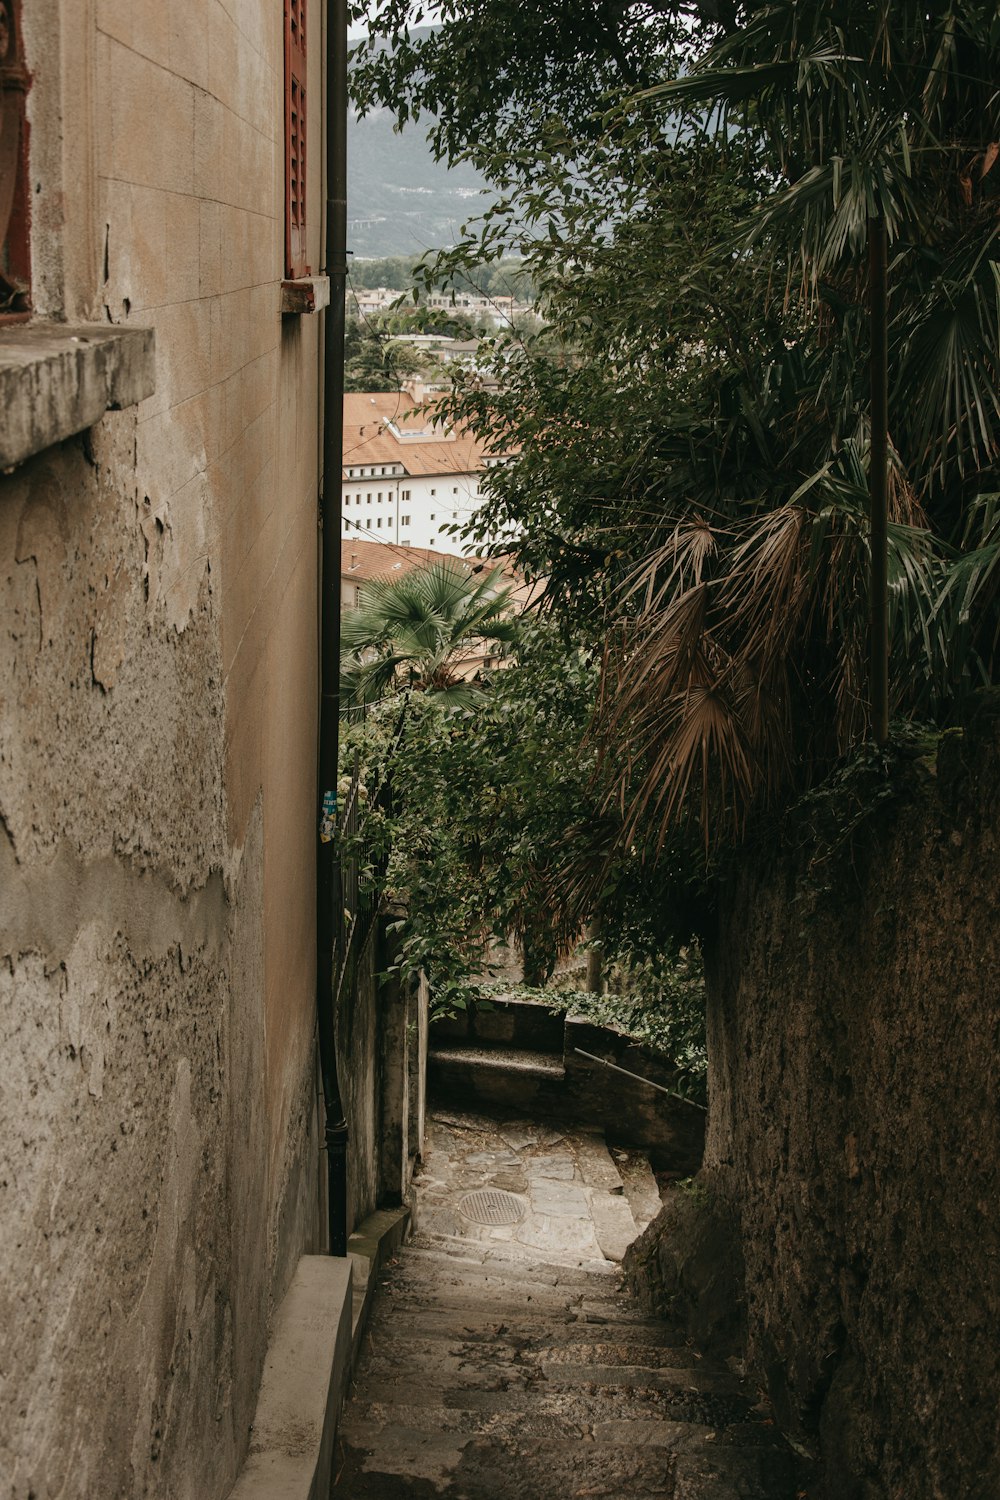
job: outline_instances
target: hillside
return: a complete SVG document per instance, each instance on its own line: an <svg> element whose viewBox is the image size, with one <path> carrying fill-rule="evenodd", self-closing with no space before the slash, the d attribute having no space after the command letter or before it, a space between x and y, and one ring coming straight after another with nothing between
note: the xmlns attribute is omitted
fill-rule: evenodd
<svg viewBox="0 0 1000 1500"><path fill-rule="evenodd" d="M463 222L478 213L488 200L482 198L485 182L472 166L464 164L451 170L434 160L426 141L424 122L395 134L389 111L379 111L359 120L352 110L348 136L348 243L355 256L420 255L426 248L439 248L453 243Z"/></svg>
<svg viewBox="0 0 1000 1500"><path fill-rule="evenodd" d="M435 161L425 138L430 122L426 117L397 135L389 110L377 110L360 120L352 109L348 126L348 247L358 259L400 255L419 257L425 250L445 247L455 242L462 224L486 206L484 178L468 163L451 169ZM411 33L416 40L427 35L432 27L416 27Z"/></svg>

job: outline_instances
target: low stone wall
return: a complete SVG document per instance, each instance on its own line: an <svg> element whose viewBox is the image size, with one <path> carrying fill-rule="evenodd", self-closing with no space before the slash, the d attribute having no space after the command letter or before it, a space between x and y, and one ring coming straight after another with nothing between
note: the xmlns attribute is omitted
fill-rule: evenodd
<svg viewBox="0 0 1000 1500"><path fill-rule="evenodd" d="M677 1087L674 1069L650 1049L609 1028L569 1015L566 1022L564 1053L566 1076L564 1103L566 1118L583 1119L603 1127L611 1143L640 1145L652 1153L654 1167L685 1176L697 1171L701 1163L704 1144L705 1114L695 1105L661 1090ZM625 1074L592 1061L579 1053L585 1052L625 1069Z"/></svg>
<svg viewBox="0 0 1000 1500"><path fill-rule="evenodd" d="M687 1311L693 1327L738 1347L765 1380L782 1423L823 1456L828 1500L985 1500L1000 1493L996 1392L1000 1387L1000 1039L997 805L1000 788L1000 730L995 705L987 703L966 730L944 736L933 767L912 766L898 797L818 874L816 845L761 858L725 894L715 940L708 946L710 1115L705 1164L694 1193L678 1196L630 1255L633 1280L646 1297Z"/></svg>
<svg viewBox="0 0 1000 1500"><path fill-rule="evenodd" d="M705 1114L699 1107L666 1091L676 1087L675 1069L657 1053L620 1033L537 1001L496 996L487 1005L471 1003L465 1013L433 1022L432 1038L446 1047L430 1056L430 1085L454 1102L474 1100L484 1107L536 1113L540 1118L601 1126L612 1142L639 1146L651 1152L655 1166L684 1176L697 1171L703 1157ZM501 1069L487 1066L491 1055L500 1056L505 1049L533 1051L555 1065L549 1074L512 1067ZM450 1056L446 1044L483 1049L478 1056L465 1050ZM593 1057L616 1066L605 1067Z"/></svg>

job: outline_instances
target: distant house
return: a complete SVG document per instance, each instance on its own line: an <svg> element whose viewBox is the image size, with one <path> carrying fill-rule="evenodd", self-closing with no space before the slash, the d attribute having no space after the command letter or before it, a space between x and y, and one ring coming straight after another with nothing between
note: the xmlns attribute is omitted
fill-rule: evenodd
<svg viewBox="0 0 1000 1500"><path fill-rule="evenodd" d="M361 607L365 601L365 585L373 580L390 580L436 562L444 562L471 575L474 569L491 565L476 557L465 558L441 549L411 548L404 550L365 540L345 539L341 545L342 610L347 611Z"/></svg>
<svg viewBox="0 0 1000 1500"><path fill-rule="evenodd" d="M435 419L433 412L423 409L406 393L351 393L345 396L344 417L342 538L373 542L391 542L400 547L455 550L457 531L480 507L482 474L487 467L504 461L504 456L490 455L470 433Z"/></svg>

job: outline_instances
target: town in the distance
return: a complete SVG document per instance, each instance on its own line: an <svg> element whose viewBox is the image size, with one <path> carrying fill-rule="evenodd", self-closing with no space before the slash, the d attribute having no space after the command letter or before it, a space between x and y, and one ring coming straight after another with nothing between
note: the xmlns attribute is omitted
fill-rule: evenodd
<svg viewBox="0 0 1000 1500"><path fill-rule="evenodd" d="M479 385L496 385L488 357L494 338L509 331L536 332L543 324L531 302L532 289L517 263L500 266L483 289L439 289L413 296L414 263L401 256L353 264L347 314L341 526L345 572L362 571L357 560L366 554L368 576L388 569L388 560L371 545L412 550L423 560L435 556L458 556L463 553L462 535L480 507L484 470L505 461L504 454L490 453L467 429L440 413L440 403L457 378L474 378ZM345 591L345 606L352 601L352 591Z"/></svg>

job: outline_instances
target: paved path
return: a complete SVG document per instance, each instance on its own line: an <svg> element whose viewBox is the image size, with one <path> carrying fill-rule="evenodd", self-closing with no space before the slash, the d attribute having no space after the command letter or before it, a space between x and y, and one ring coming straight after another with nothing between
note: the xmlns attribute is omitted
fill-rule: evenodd
<svg viewBox="0 0 1000 1500"><path fill-rule="evenodd" d="M417 1199L416 1234L389 1269L381 1286L338 1441L333 1500L400 1500L404 1497L481 1500L793 1500L792 1465L754 1391L746 1392L728 1370L703 1359L666 1324L635 1313L621 1289L617 1258L656 1208L653 1178L631 1158L620 1173L600 1134L552 1129L536 1123L439 1114L432 1120Z"/></svg>

